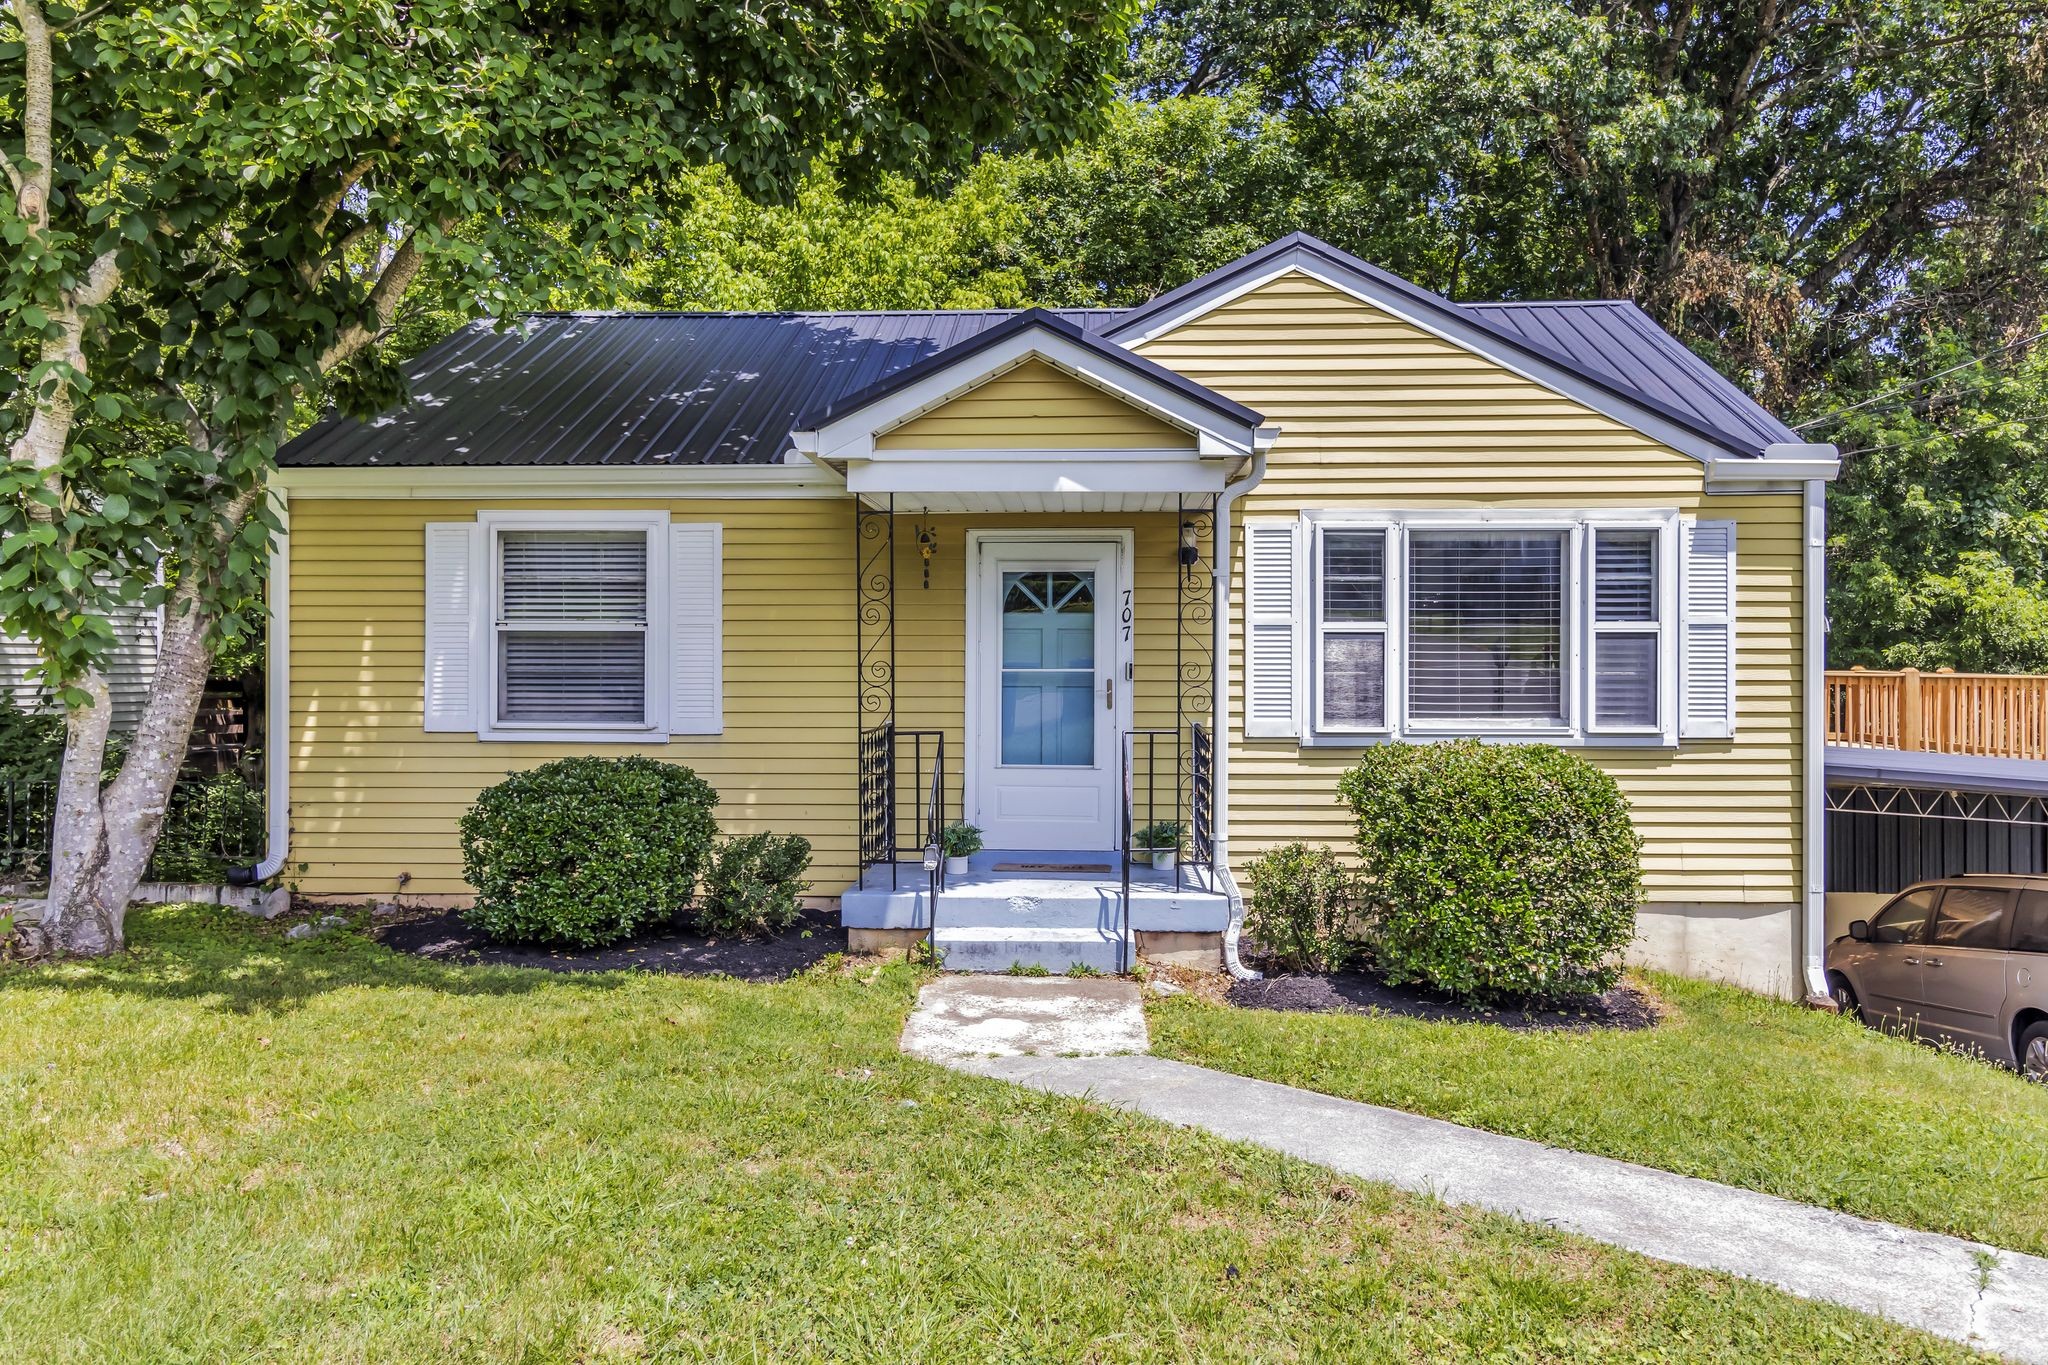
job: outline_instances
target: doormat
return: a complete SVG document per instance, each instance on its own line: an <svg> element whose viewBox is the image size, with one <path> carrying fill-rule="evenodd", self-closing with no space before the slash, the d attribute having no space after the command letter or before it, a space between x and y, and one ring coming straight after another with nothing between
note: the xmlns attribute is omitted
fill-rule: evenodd
<svg viewBox="0 0 2048 1365"><path fill-rule="evenodd" d="M1114 869L1108 864L1074 864L1031 862L997 862L991 869L996 872L1059 872L1101 874L1109 874Z"/></svg>

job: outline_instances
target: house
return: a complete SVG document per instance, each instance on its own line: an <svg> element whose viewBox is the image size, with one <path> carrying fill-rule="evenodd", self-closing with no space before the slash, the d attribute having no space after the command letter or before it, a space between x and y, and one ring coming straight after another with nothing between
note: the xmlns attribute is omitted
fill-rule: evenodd
<svg viewBox="0 0 2048 1365"><path fill-rule="evenodd" d="M1836 452L1806 443L1626 302L1455 304L1310 238L1295 235L1132 310L819 314L545 314L510 334L472 326L417 359L411 405L367 424L330 419L280 455L287 530L274 581L271 873L291 859L302 892L347 897L463 897L456 821L478 792L510 769L572 754L645 752L691 765L718 788L728 829L802 832L859 946L894 946L934 931L953 965L1126 961L1131 950L1213 964L1233 948L1245 861L1288 839L1349 843L1334 783L1365 744L1466 734L1568 745L1617 776L1646 842L1640 959L1790 995L1816 989L1822 930L1820 728L1822 491ZM965 878L925 871L934 824L966 817L988 842ZM1126 874L1128 830L1158 819L1183 825L1183 865Z"/></svg>
<svg viewBox="0 0 2048 1365"><path fill-rule="evenodd" d="M121 733L132 732L140 719L152 684L161 632L161 609L132 604L117 605L109 616L116 644L103 663L113 710L112 730ZM22 710L56 711L49 689L33 674L41 660L34 643L21 637L0 635L0 687L9 703Z"/></svg>

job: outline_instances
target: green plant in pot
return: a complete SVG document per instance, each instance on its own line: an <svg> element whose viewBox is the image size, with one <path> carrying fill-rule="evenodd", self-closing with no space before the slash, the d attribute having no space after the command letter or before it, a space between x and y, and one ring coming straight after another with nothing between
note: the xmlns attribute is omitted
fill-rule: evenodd
<svg viewBox="0 0 2048 1365"><path fill-rule="evenodd" d="M950 875L964 875L969 871L969 857L983 848L982 830L970 823L959 821L946 825L940 835L940 848L946 860L946 872Z"/></svg>
<svg viewBox="0 0 2048 1365"><path fill-rule="evenodd" d="M1147 853L1154 867L1163 870L1171 870L1175 867L1184 831L1184 823L1177 821L1157 821L1141 828L1133 834L1133 851Z"/></svg>

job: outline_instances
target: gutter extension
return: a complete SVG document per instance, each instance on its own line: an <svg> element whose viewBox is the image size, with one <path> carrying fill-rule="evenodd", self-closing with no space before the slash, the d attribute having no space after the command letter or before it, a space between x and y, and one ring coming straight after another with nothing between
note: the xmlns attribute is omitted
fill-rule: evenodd
<svg viewBox="0 0 2048 1365"><path fill-rule="evenodd" d="M270 880L284 869L289 849L290 829L287 737L289 728L289 500L282 491L273 489L272 497L279 524L272 541L268 570L264 756L267 820L265 854L255 865L227 869L226 882L234 886L254 886Z"/></svg>

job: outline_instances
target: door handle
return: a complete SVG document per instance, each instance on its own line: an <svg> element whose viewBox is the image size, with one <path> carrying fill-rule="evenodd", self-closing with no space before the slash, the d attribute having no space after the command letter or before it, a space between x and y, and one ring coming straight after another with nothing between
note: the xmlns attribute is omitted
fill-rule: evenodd
<svg viewBox="0 0 2048 1365"><path fill-rule="evenodd" d="M1114 710L1114 676L1105 677L1105 708Z"/></svg>

